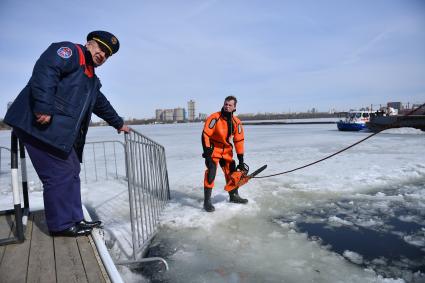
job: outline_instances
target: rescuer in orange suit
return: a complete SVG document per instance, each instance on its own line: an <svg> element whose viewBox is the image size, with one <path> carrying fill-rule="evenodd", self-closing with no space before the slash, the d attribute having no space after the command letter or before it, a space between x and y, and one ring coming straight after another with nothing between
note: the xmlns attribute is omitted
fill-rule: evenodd
<svg viewBox="0 0 425 283"><path fill-rule="evenodd" d="M218 164L219 164L223 171L226 179L226 184L229 180L231 173L239 169L243 170L244 166L244 133L241 121L232 114L236 111L237 98L233 96L229 96L225 98L223 108L218 112L211 114L207 119L205 123L202 135L203 155L207 169L204 176L204 209L208 212L214 211L215 209L211 202L211 195L214 185L214 181ZM240 197L237 188L229 192L230 202L245 204L249 201ZM237 167L233 159L233 147L235 147L239 163Z"/></svg>

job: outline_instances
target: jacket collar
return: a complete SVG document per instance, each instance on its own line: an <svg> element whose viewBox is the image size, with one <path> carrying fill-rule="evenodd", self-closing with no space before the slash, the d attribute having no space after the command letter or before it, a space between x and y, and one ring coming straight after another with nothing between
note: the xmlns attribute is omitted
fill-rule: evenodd
<svg viewBox="0 0 425 283"><path fill-rule="evenodd" d="M86 65L88 66L92 66L94 69L94 64L91 54L87 48L83 45L82 48L84 53Z"/></svg>
<svg viewBox="0 0 425 283"><path fill-rule="evenodd" d="M233 113L224 111L224 108L222 108L221 111L221 116L225 118L227 120L231 119L233 115Z"/></svg>

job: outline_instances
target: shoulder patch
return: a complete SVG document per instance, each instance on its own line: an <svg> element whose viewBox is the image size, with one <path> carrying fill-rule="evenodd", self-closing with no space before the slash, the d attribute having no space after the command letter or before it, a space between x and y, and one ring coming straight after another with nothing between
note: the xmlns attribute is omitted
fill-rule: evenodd
<svg viewBox="0 0 425 283"><path fill-rule="evenodd" d="M214 128L215 125L217 121L216 119L212 119L209 124L209 128L211 129Z"/></svg>
<svg viewBox="0 0 425 283"><path fill-rule="evenodd" d="M71 57L72 55L72 50L68 47L61 47L57 50L57 54L61 57L65 59L67 59Z"/></svg>

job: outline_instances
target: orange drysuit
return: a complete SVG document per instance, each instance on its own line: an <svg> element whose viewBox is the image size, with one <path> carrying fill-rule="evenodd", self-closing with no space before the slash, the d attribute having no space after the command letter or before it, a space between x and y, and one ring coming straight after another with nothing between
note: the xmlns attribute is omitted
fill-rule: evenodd
<svg viewBox="0 0 425 283"><path fill-rule="evenodd" d="M226 184L230 179L230 174L236 170L236 165L233 159L233 148L234 146L238 156L243 156L244 152L244 133L241 121L230 113L222 111L214 113L208 117L205 123L202 135L202 143L204 151L204 158L208 151L209 152L213 162L207 166L204 177L204 187L212 189L214 186L214 180L218 163L219 163L224 173L226 180ZM208 176L210 176L210 180L208 180Z"/></svg>

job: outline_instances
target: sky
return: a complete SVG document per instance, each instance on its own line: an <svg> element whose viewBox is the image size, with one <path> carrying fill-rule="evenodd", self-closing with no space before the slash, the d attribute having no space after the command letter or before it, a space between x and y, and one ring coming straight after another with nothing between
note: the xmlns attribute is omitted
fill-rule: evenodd
<svg viewBox="0 0 425 283"><path fill-rule="evenodd" d="M307 1L203 0L161 1L79 1L65 2L45 0L36 1L0 0L0 111L0 117L5 115L7 103L15 98L30 78L34 64L44 50L53 42L68 41L85 44L87 34L94 30L106 30L115 34L120 41L120 51L95 71L102 82L102 90L120 115L127 119L155 117L155 109L186 107L189 100L195 100L197 113L210 113L220 110L225 96L234 95L238 98L237 113L287 112L305 111L314 107L320 111L357 109L371 105L375 107L390 101L425 103L425 0L401 0L351 1L341 0Z"/></svg>

